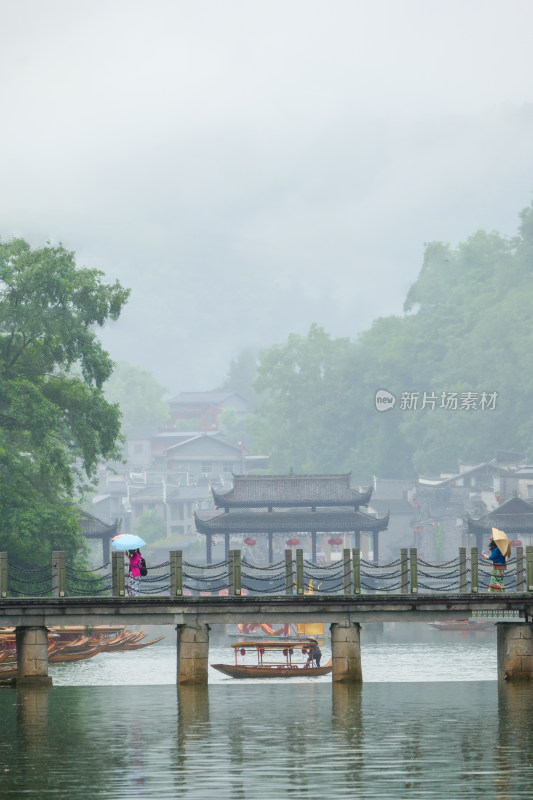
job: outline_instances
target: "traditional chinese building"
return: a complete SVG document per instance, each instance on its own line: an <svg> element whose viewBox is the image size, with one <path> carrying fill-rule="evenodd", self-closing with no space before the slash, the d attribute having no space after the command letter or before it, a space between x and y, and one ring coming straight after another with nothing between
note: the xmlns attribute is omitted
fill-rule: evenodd
<svg viewBox="0 0 533 800"><path fill-rule="evenodd" d="M518 497L514 497L479 519L474 519L468 514L466 518L467 532L474 535L479 552L486 551L493 527L505 532L511 541L521 541L523 537L533 537L533 504ZM525 543L530 544L529 540Z"/></svg>
<svg viewBox="0 0 533 800"><path fill-rule="evenodd" d="M359 510L368 504L372 493L372 486L363 492L350 488L350 474L332 475L290 475L233 476L233 488L223 494L211 488L216 509L223 509L224 513L204 519L195 513L196 530L206 536L206 563L212 563L212 536L224 535L226 558L229 548L230 536L241 535L248 538L263 537L267 538L269 563L273 563L274 537L281 538L290 535L293 542L295 534L311 534L311 558L316 563L317 553L317 537L335 534L352 534L353 547L361 548L361 533L372 535L373 560L377 563L379 556L379 532L388 529L389 513L381 519Z"/></svg>
<svg viewBox="0 0 533 800"><path fill-rule="evenodd" d="M114 523L109 525L86 511L79 508L79 522L82 533L85 538L89 540L99 540L102 545L103 564L107 564L111 559L111 540L117 535L120 528L120 520L116 519Z"/></svg>

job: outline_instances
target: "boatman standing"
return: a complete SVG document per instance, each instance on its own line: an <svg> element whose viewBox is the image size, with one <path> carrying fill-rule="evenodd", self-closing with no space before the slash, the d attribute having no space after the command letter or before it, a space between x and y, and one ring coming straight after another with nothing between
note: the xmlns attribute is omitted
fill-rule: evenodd
<svg viewBox="0 0 533 800"><path fill-rule="evenodd" d="M322 653L319 647L317 639L313 637L309 637L308 640L310 644L308 655L307 664L309 664L314 661L317 667L320 667L320 662Z"/></svg>

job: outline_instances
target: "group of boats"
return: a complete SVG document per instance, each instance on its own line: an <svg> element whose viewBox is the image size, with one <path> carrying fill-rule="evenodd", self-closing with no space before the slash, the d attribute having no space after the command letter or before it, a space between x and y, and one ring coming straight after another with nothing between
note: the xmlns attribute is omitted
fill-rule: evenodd
<svg viewBox="0 0 533 800"><path fill-rule="evenodd" d="M318 640L310 632L323 638L323 626L286 625L277 629L261 622L254 625L240 625L234 634L239 640L231 645L234 655L234 664L211 664L213 668L232 678L267 678L318 677L332 673L332 658L324 666L318 666L310 657L313 642ZM147 634L142 631L132 631L123 626L63 626L49 628L48 639L48 659L50 663L72 662L92 658L101 653L138 650L152 645L162 640L163 636L146 641ZM15 677L17 670L16 636L14 628L0 628L0 680ZM472 631L486 629L493 626L493 621L468 620L428 623L433 627L440 630Z"/></svg>
<svg viewBox="0 0 533 800"><path fill-rule="evenodd" d="M146 641L147 634L142 631L132 631L123 626L97 626L88 628L83 626L49 627L48 640L48 663L72 662L92 658L103 652L115 652L136 650L150 646L162 640L163 636ZM16 675L17 667L16 638L14 628L0 628L0 680L10 678Z"/></svg>

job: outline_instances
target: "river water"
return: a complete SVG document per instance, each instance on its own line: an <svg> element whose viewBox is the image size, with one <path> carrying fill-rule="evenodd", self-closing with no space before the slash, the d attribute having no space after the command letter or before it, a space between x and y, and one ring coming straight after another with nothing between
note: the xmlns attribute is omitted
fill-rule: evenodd
<svg viewBox="0 0 533 800"><path fill-rule="evenodd" d="M490 798L497 800L530 800L533 795L533 687L496 683L496 639L494 631L465 634L436 631L424 625L370 626L362 632L362 664L365 683L360 687L333 685L329 676L313 679L236 681L210 669L208 688L175 687L176 654L173 630L164 642L142 651L103 654L84 662L49 665L54 684L51 690L0 689L0 798L14 800L117 798L184 798L230 800L293 798L433 799ZM220 635L211 641L210 661L231 663L230 640ZM330 656L327 640L323 646L324 660Z"/></svg>

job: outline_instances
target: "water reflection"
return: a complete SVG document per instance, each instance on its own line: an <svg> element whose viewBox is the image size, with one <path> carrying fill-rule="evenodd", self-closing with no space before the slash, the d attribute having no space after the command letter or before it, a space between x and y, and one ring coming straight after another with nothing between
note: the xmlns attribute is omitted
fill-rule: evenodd
<svg viewBox="0 0 533 800"><path fill-rule="evenodd" d="M533 769L533 687L492 682L356 685L277 682L246 684L231 680L210 687L84 687L0 691L0 796L11 799L52 797L56 800L99 798L106 800L186 798L190 800L265 800L280 797L338 800L359 796L369 800L426 798L430 800L468 799L482 796L504 800L530 800Z"/></svg>
<svg viewBox="0 0 533 800"><path fill-rule="evenodd" d="M16 689L17 717L17 737L20 744L30 752L37 753L46 745L48 729L49 696L50 686L36 687L24 686Z"/></svg>
<svg viewBox="0 0 533 800"><path fill-rule="evenodd" d="M494 780L495 788L495 800L513 800L515 789L516 762L521 753L531 754L533 750L533 727L532 723L533 701L533 686L529 683L505 683L498 684L498 738L493 756L495 763L496 772Z"/></svg>
<svg viewBox="0 0 533 800"><path fill-rule="evenodd" d="M346 684L332 683L332 738L334 746L336 767L343 770L345 781L356 790L361 790L363 784L362 777L364 765L364 729L362 707L363 685L359 684L352 685Z"/></svg>

